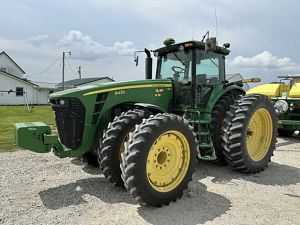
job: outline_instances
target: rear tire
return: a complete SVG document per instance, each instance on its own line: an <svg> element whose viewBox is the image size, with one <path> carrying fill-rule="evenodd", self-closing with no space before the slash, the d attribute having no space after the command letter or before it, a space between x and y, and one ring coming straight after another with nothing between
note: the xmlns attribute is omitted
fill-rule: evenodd
<svg viewBox="0 0 300 225"><path fill-rule="evenodd" d="M214 147L217 159L212 161L211 162L215 163L221 166L227 164L225 158L223 154L222 140L223 132L222 127L224 123L224 119L225 119L227 115L226 113L229 109L230 111L230 105L234 104L234 100L238 98L238 96L233 94L227 93L226 93L218 100L213 109L211 114L212 118L212 122L210 127L210 131L211 137Z"/></svg>
<svg viewBox="0 0 300 225"><path fill-rule="evenodd" d="M171 201L175 201L183 194L183 190L187 188L188 183L192 180L192 175L195 169L196 159L196 142L195 135L192 128L188 123L188 121L178 116L170 114L159 114L144 121L137 128L130 136L130 140L125 145L126 150L122 155L122 162L121 166L122 174L122 178L127 189L140 204L156 206L168 205Z"/></svg>
<svg viewBox="0 0 300 225"><path fill-rule="evenodd" d="M98 160L103 173L107 179L116 186L123 186L123 181L121 178L121 171L120 167L121 159L121 153L125 151L124 144L128 140L130 132L134 131L136 124L140 124L144 118L149 118L149 113L143 110L135 109L129 111L125 113L123 112L120 116L115 118L113 122L108 125L106 132L104 132L102 141L98 150L99 158Z"/></svg>
<svg viewBox="0 0 300 225"><path fill-rule="evenodd" d="M227 162L237 170L244 172L256 173L264 169L267 165L274 152L277 135L277 119L275 110L272 101L265 95L254 94L252 95L245 95L239 100L235 100L235 103L231 107L230 111L228 111L223 128L224 134L222 138L224 148L223 153Z"/></svg>

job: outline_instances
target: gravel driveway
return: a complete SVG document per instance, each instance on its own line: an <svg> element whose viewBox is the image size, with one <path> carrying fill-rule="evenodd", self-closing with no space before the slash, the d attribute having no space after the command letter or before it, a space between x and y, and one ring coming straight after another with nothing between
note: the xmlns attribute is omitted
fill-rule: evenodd
<svg viewBox="0 0 300 225"><path fill-rule="evenodd" d="M250 224L300 224L300 136L294 136L290 138L278 138L277 148L267 169L259 174L250 175L233 171L230 166L220 167L207 162L199 161L193 179L182 198L171 204L160 208L148 207L141 207L124 189L115 187L105 180L99 169L88 166L77 159L59 159L51 153L47 154L38 154L26 150L4 153L0 153L1 176L0 181L0 224L136 224Z"/></svg>

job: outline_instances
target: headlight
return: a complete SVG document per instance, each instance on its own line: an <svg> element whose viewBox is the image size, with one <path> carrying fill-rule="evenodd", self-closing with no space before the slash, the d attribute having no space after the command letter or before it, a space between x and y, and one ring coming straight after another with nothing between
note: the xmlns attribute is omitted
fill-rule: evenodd
<svg viewBox="0 0 300 225"><path fill-rule="evenodd" d="M276 102L274 106L275 108L276 113L278 114L282 114L286 112L287 112L289 107L287 102L283 100L280 100Z"/></svg>
<svg viewBox="0 0 300 225"><path fill-rule="evenodd" d="M60 105L64 105L65 104L65 100L61 99L60 98L59 103Z"/></svg>

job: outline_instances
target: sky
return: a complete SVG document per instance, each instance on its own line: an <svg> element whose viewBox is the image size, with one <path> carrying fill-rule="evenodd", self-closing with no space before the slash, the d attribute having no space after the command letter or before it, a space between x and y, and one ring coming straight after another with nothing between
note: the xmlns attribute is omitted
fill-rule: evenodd
<svg viewBox="0 0 300 225"><path fill-rule="evenodd" d="M292 0L285 1L279 0L250 0L246 1L238 0L163 0L78 0L74 1L68 0L46 0L42 1L32 0L10 0L1 3L0 13L1 17L0 52L4 51L26 72L25 76L30 80L40 82L58 83L62 81L62 53L71 51L71 55L66 53L65 80L78 79L77 67L81 66L82 77L110 77L117 81L134 80L144 79L144 60L145 54L140 54L139 66L135 66L133 52L146 48L153 50L162 46L165 38L172 37L178 42L190 40L201 40L203 35L209 30L211 37L216 36L220 46L229 41L231 53L226 58L226 73L239 73L245 78L258 77L262 80L260 84L278 81L277 75L300 74L300 31L299 27L300 21L300 1Z"/></svg>

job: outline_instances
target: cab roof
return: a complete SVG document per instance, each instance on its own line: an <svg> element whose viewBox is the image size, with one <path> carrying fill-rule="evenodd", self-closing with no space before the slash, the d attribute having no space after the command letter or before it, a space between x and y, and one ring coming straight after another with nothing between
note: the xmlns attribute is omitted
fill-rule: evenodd
<svg viewBox="0 0 300 225"><path fill-rule="evenodd" d="M154 50L154 52L158 52L161 54L165 54L169 52L177 51L178 50L180 46L182 46L186 49L187 48L196 48L200 49L205 50L205 42L193 40L188 41L166 45L165 46L158 49ZM230 50L219 46L217 46L217 48L215 52L224 55L228 55L230 52Z"/></svg>

